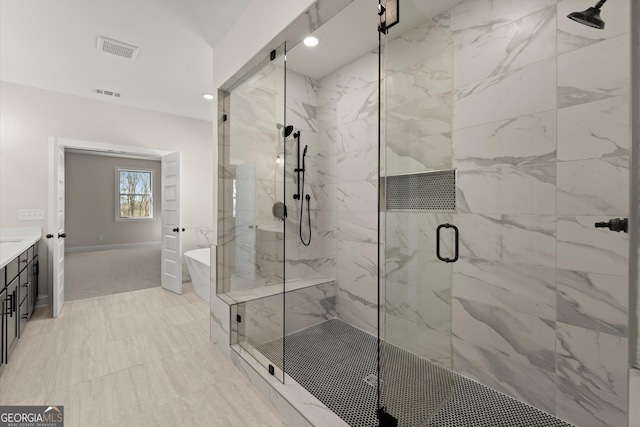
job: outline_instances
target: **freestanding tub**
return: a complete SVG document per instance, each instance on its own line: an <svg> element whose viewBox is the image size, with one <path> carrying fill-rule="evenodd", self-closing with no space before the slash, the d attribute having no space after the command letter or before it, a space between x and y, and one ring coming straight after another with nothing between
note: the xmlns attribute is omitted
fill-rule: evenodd
<svg viewBox="0 0 640 427"><path fill-rule="evenodd" d="M210 248L202 248L185 252L184 255L194 289L195 293L204 300L210 304Z"/></svg>

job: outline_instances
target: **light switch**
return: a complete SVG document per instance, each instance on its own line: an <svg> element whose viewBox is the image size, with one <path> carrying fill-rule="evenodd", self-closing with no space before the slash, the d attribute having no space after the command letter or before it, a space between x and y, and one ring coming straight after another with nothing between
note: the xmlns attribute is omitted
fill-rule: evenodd
<svg viewBox="0 0 640 427"><path fill-rule="evenodd" d="M44 220L44 209L19 209L19 220L24 221L31 221Z"/></svg>

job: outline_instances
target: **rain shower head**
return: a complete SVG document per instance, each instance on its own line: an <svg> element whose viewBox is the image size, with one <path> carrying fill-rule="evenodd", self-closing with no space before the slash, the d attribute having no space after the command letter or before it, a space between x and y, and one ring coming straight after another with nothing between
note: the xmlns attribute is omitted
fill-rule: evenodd
<svg viewBox="0 0 640 427"><path fill-rule="evenodd" d="M276 126L278 130L282 129L284 127L282 134L283 137L286 138L290 136L294 129L295 128L291 125L286 126L286 127L280 123L277 123Z"/></svg>
<svg viewBox="0 0 640 427"><path fill-rule="evenodd" d="M570 13L567 17L572 20L592 28L600 29L604 29L605 25L604 21L600 18L600 10L606 1L607 0L600 0L595 6L583 11Z"/></svg>

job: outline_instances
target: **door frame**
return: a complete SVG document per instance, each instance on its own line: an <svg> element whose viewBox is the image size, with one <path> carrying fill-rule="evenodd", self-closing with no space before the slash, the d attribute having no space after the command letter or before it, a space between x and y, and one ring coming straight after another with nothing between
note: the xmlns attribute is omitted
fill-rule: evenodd
<svg viewBox="0 0 640 427"><path fill-rule="evenodd" d="M112 144L72 139L50 136L48 143L48 207L46 227L50 230L54 230L55 208L55 200L54 196L55 192L55 150L56 144L65 150L70 149L85 151L89 154L102 155L107 155L117 157L130 157L161 161L162 157L175 151L157 149L135 146ZM53 243L51 238L47 243L48 249L47 288L48 286L47 304L53 307L53 284L54 280L53 273Z"/></svg>

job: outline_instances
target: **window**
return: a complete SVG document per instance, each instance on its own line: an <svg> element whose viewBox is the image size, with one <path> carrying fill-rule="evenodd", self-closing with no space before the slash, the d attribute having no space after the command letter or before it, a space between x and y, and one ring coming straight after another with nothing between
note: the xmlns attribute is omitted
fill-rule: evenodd
<svg viewBox="0 0 640 427"><path fill-rule="evenodd" d="M117 188L116 199L116 221L138 220L149 219L153 219L153 197L152 193L153 185L153 170L117 168L116 173L116 184Z"/></svg>

